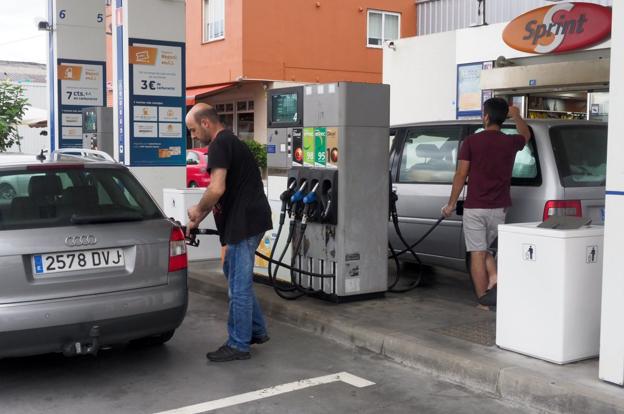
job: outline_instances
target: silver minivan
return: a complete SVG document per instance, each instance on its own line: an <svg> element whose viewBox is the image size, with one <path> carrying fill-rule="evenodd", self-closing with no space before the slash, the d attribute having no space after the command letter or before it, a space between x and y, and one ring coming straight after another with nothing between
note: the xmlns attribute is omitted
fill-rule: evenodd
<svg viewBox="0 0 624 414"><path fill-rule="evenodd" d="M178 226L166 218L151 197L126 167L112 162L94 161L72 157L43 162L37 161L34 156L0 155L0 183L13 189L0 197L0 358L57 352L68 355L96 353L101 347L131 342L147 344L159 344L168 341L184 318L187 307L187 259L184 235Z"/></svg>
<svg viewBox="0 0 624 414"><path fill-rule="evenodd" d="M517 156L513 170L512 187L512 206L506 222L539 222L553 215L589 216L594 224L604 224L604 216L607 144L607 124L587 121L555 120L528 120L534 138ZM392 128L390 164L393 184L399 197L397 208L402 232L409 243L418 239L439 219L441 207L447 203L457 163L458 154L464 138L482 129L480 121L450 121L444 122L403 125ZM445 221L415 249L425 264L465 270L467 260L461 217L455 216ZM397 250L402 245L390 223L390 241ZM515 133L515 125L505 124L503 132ZM410 255L404 255L401 260L410 260Z"/></svg>

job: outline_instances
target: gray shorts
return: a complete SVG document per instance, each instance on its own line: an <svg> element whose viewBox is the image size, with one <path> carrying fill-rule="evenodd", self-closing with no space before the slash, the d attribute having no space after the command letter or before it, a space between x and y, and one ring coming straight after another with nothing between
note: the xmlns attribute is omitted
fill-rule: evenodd
<svg viewBox="0 0 624 414"><path fill-rule="evenodd" d="M463 220L463 229L465 237L466 248L468 252L477 252L488 251L491 245L497 237L498 233L498 225L505 223L507 208L500 208L498 209L464 209Z"/></svg>

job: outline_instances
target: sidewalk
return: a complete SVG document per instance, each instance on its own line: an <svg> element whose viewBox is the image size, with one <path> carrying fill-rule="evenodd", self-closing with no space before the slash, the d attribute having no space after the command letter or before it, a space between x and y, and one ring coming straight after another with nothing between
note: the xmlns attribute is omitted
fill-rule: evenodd
<svg viewBox="0 0 624 414"><path fill-rule="evenodd" d="M303 298L293 302L280 299L270 287L256 283L256 292L267 316L336 341L347 346L364 348L407 365L430 372L434 376L547 412L560 413L624 413L624 389L598 380L598 360L593 360L560 366L498 349L495 345L495 313L476 309L469 282L465 274L450 271L432 270L427 274L428 286L405 294L387 294L386 298L338 305L311 298ZM217 262L196 262L190 264L189 287L192 291L225 301L227 297L226 283Z"/></svg>

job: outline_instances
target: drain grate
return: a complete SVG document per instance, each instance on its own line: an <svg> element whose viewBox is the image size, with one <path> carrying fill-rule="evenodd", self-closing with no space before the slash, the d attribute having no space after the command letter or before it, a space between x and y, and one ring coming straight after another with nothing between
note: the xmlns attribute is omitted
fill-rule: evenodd
<svg viewBox="0 0 624 414"><path fill-rule="evenodd" d="M468 341L477 344L491 347L495 345L496 331L496 320L491 321L484 321L441 328L432 329L432 331L443 335Z"/></svg>

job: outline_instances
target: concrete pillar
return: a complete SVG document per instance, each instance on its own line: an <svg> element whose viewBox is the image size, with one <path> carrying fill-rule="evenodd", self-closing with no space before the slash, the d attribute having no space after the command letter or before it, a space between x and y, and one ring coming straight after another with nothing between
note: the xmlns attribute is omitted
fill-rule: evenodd
<svg viewBox="0 0 624 414"><path fill-rule="evenodd" d="M147 188L162 207L164 188L185 188L186 164L186 130L184 122L186 104L185 65L185 0L115 0L113 4L113 41L114 77L113 82L115 125L116 158L129 167Z"/></svg>
<svg viewBox="0 0 624 414"><path fill-rule="evenodd" d="M601 340L599 375L601 379L624 386L624 265L622 261L622 247L624 243L624 119L624 54L624 26L620 23L624 22L624 3L615 0L613 8L613 25L611 58L610 111L608 154L605 235L605 243L603 277Z"/></svg>
<svg viewBox="0 0 624 414"><path fill-rule="evenodd" d="M48 0L48 23L52 26L49 35L49 51L48 80L50 103L49 107L50 113L49 119L50 145L51 151L60 148L82 147L82 123L81 110L85 107L106 105L106 80L105 13L105 0Z"/></svg>

